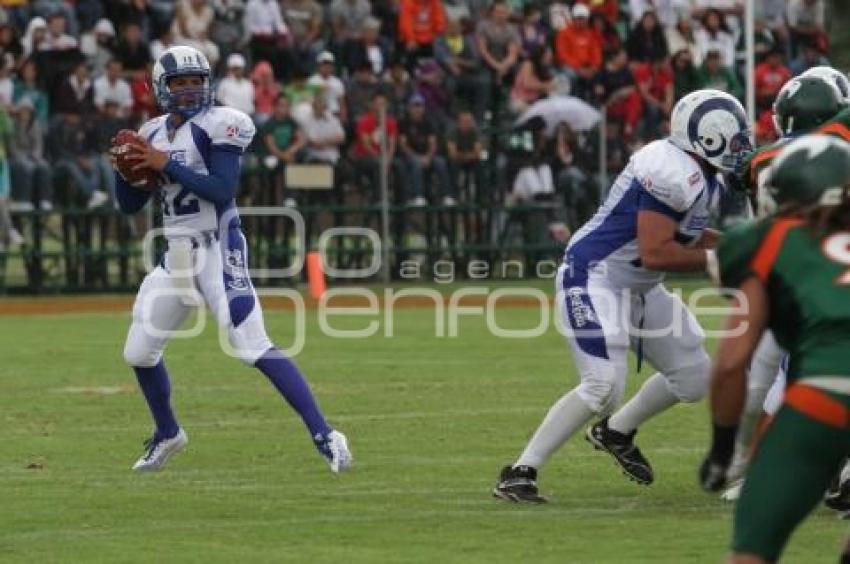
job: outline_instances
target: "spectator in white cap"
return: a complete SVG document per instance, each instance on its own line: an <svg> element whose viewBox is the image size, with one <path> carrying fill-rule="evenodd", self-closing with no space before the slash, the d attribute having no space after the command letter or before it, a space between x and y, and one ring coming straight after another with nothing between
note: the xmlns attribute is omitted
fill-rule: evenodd
<svg viewBox="0 0 850 564"><path fill-rule="evenodd" d="M568 75L573 81L573 93L585 99L589 94L593 77L602 64L602 41L595 29L589 26L589 9L584 4L576 4L572 10L573 21L558 33L555 40L556 60L562 71Z"/></svg>
<svg viewBox="0 0 850 564"><path fill-rule="evenodd" d="M107 63L114 58L113 48L116 35L116 31L112 22L105 18L98 20L91 30L83 34L80 39L80 50L85 56L95 75L99 75L105 71Z"/></svg>
<svg viewBox="0 0 850 564"><path fill-rule="evenodd" d="M216 93L216 99L220 104L237 109L249 115L254 114L254 90L253 83L245 75L246 62L244 56L238 53L232 53L227 60L227 74L219 83Z"/></svg>
<svg viewBox="0 0 850 564"><path fill-rule="evenodd" d="M324 51L316 58L317 68L317 72L309 78L308 85L315 86L320 90L320 94L325 98L327 106L327 110L331 113L339 117L341 121L346 122L346 113L345 96L346 92L344 84L340 78L335 75L335 57L330 51Z"/></svg>

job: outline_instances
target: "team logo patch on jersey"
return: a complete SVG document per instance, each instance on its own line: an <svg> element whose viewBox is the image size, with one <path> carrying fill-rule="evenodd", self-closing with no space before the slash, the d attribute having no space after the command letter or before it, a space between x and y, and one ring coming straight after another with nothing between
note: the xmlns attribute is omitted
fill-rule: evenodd
<svg viewBox="0 0 850 564"><path fill-rule="evenodd" d="M694 172L693 174L689 176L687 180L689 185L692 186L696 185L699 182L701 175L699 172Z"/></svg>
<svg viewBox="0 0 850 564"><path fill-rule="evenodd" d="M180 149L176 150L169 151L169 155L170 159L174 160L179 163L185 165L187 161L187 153L186 149Z"/></svg>
<svg viewBox="0 0 850 564"><path fill-rule="evenodd" d="M226 128L225 132L227 136L232 138L237 136L239 133L239 128L234 125L230 125Z"/></svg>
<svg viewBox="0 0 850 564"><path fill-rule="evenodd" d="M245 271L245 263L241 249L230 249L225 251L224 256L227 278L227 287L232 290L247 290L249 286L247 273Z"/></svg>
<svg viewBox="0 0 850 564"><path fill-rule="evenodd" d="M597 323L594 312L589 305L585 303L584 299L585 293L585 289L578 287L574 287L567 290L567 297L573 322L576 328L582 328L591 323Z"/></svg>

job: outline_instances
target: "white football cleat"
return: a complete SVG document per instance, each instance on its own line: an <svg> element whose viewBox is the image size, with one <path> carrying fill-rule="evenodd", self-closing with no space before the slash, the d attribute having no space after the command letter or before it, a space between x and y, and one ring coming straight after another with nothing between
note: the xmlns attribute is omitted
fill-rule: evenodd
<svg viewBox="0 0 850 564"><path fill-rule="evenodd" d="M132 469L138 472L148 472L161 470L172 455L182 450L188 443L188 436L181 427L178 432L174 437L166 439L157 439L155 436L145 442L146 450L145 454L137 460Z"/></svg>
<svg viewBox="0 0 850 564"><path fill-rule="evenodd" d="M340 431L332 430L321 442L317 443L317 448L326 460L330 468L333 473L340 473L349 469L353 462L353 458L348 446L347 438Z"/></svg>

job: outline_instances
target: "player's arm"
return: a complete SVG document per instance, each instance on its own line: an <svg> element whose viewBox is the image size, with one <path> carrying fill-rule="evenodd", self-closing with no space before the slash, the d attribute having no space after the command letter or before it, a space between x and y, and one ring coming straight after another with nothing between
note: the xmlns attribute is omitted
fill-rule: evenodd
<svg viewBox="0 0 850 564"><path fill-rule="evenodd" d="M157 171L167 174L173 182L178 183L191 192L204 199L216 203L224 203L232 199L235 195L238 183L241 165L240 159L243 149L235 145L224 144L211 146L209 156L208 174L197 173L184 165L170 158L168 154L157 150L148 144L139 150L133 157L138 162L135 167L149 167Z"/></svg>
<svg viewBox="0 0 850 564"><path fill-rule="evenodd" d="M733 309L726 322L725 331L726 336L720 341L713 363L710 384L710 406L712 421L712 443L708 454L701 465L699 477L702 487L709 491L719 491L726 484L726 472L733 456L739 420L745 404L747 392L747 369L767 325L768 301L765 287L757 277L751 276L740 285L738 294L733 298Z"/></svg>
<svg viewBox="0 0 850 564"><path fill-rule="evenodd" d="M242 152L241 148L224 145L213 145L210 152L209 165L209 174L203 174L197 173L175 160L169 159L165 166L162 170L175 182L204 199L216 203L224 203L234 198L237 190L241 167L240 159Z"/></svg>
<svg viewBox="0 0 850 564"><path fill-rule="evenodd" d="M717 246L721 233L720 231L712 228L705 228L695 246L695 248L704 249L713 249Z"/></svg>
<svg viewBox="0 0 850 564"><path fill-rule="evenodd" d="M648 269L662 271L679 271L684 272L705 270L707 265L707 253L705 249L687 247L676 240L679 215L669 209L661 209L662 203L656 202L661 205L654 209L648 206L643 208L638 212L637 227L637 236L640 258L642 266Z"/></svg>
<svg viewBox="0 0 850 564"><path fill-rule="evenodd" d="M117 170L113 172L115 177L116 189L116 197L119 208L122 213L129 215L134 214L141 210L151 197L152 191L148 190L141 190L134 187L126 181Z"/></svg>
<svg viewBox="0 0 850 564"><path fill-rule="evenodd" d="M725 330L726 336L719 343L712 369L710 389L710 404L712 416L715 425L726 427L736 426L742 412L746 395L746 372L753 354L767 325L768 300L766 290L762 282L752 275L742 283L737 294L732 301L732 312L727 319Z"/></svg>

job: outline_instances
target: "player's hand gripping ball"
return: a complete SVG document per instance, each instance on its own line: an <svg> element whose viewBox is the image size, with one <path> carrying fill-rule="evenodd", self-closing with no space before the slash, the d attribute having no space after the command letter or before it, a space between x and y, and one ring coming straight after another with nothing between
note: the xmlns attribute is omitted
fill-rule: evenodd
<svg viewBox="0 0 850 564"><path fill-rule="evenodd" d="M146 140L134 131L125 129L118 132L112 140L110 151L110 159L113 167L129 184L138 189L152 191L157 189L163 184L161 173L148 166L140 166L138 158L148 147Z"/></svg>

